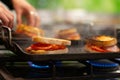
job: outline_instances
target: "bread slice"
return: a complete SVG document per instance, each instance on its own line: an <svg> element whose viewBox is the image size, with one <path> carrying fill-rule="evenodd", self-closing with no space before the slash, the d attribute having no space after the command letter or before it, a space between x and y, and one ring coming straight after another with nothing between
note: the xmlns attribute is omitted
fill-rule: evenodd
<svg viewBox="0 0 120 80"><path fill-rule="evenodd" d="M95 36L97 37L93 37L92 39L87 40L87 43L101 47L107 47L112 46L117 44L117 39L109 36Z"/></svg>
<svg viewBox="0 0 120 80"><path fill-rule="evenodd" d="M43 37L37 36L36 36L32 38L34 42L39 42L48 44L52 44L63 45L71 45L71 41L62 39L50 38Z"/></svg>
<svg viewBox="0 0 120 80"><path fill-rule="evenodd" d="M33 55L37 54L35 55L44 54L61 54L68 53L68 48L64 48L66 49L54 50L50 51L40 50L27 50L26 48L26 52L30 53L32 55L33 53Z"/></svg>

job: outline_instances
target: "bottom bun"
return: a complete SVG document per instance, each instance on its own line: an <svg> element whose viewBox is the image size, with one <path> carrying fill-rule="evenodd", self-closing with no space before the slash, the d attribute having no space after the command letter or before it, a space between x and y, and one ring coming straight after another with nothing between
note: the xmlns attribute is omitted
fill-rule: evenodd
<svg viewBox="0 0 120 80"><path fill-rule="evenodd" d="M92 50L92 49L87 46L89 45L85 45L84 50L85 48L85 51L92 53L101 53L98 51Z"/></svg>
<svg viewBox="0 0 120 80"><path fill-rule="evenodd" d="M68 48L64 48L66 49L55 50L51 51L39 50L26 50L27 52L33 54L33 55L36 54L61 54L68 53Z"/></svg>

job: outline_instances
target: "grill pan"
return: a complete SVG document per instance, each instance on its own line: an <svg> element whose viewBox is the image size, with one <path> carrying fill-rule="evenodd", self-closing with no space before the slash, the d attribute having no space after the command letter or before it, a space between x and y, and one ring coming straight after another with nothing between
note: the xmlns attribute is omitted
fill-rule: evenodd
<svg viewBox="0 0 120 80"><path fill-rule="evenodd" d="M25 49L27 47L34 43L34 41L33 43L30 37L26 37L25 35L17 34L13 33L15 34L13 35L11 30L7 27L3 26L5 27L2 27L2 37L3 43L6 47L8 49L12 51L17 55L22 56L28 56L33 59L36 60L73 60L88 59L92 59L111 58L118 57L116 58L120 57L119 53L104 53L106 54L102 53L89 53L84 51L84 41L80 40L81 41L72 41L73 44L70 46L68 46L69 52L67 53L59 54L55 53L57 54L38 54L40 55L35 54L31 54L26 52ZM5 35L5 30L6 32L7 35Z"/></svg>

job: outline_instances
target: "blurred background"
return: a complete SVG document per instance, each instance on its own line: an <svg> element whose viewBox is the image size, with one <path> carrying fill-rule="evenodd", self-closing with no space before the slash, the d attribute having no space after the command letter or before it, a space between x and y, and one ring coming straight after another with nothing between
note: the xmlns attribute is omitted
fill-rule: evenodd
<svg viewBox="0 0 120 80"><path fill-rule="evenodd" d="M48 23L55 22L60 22L64 21L72 23L78 23L90 21L100 22L116 24L120 23L120 0L27 0L36 8L37 8L42 20L40 21L44 21L41 23L46 23L50 22Z"/></svg>
<svg viewBox="0 0 120 80"><path fill-rule="evenodd" d="M34 0L27 0L37 8L40 9L57 9L62 8L66 10L75 9L84 9L90 12L95 12L106 13L110 13L119 14L120 12L120 0L38 0L32 1Z"/></svg>

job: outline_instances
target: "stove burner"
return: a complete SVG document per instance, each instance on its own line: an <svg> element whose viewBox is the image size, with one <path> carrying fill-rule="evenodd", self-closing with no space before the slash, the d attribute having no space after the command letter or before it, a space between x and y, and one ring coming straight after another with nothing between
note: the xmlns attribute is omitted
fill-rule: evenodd
<svg viewBox="0 0 120 80"><path fill-rule="evenodd" d="M105 59L100 59L102 60L88 60L87 62L91 64L92 66L97 67L107 68L118 67L119 65L119 64Z"/></svg>
<svg viewBox="0 0 120 80"><path fill-rule="evenodd" d="M30 61L28 63L30 67L35 68L44 69L48 69L49 67L49 65L37 65Z"/></svg>

